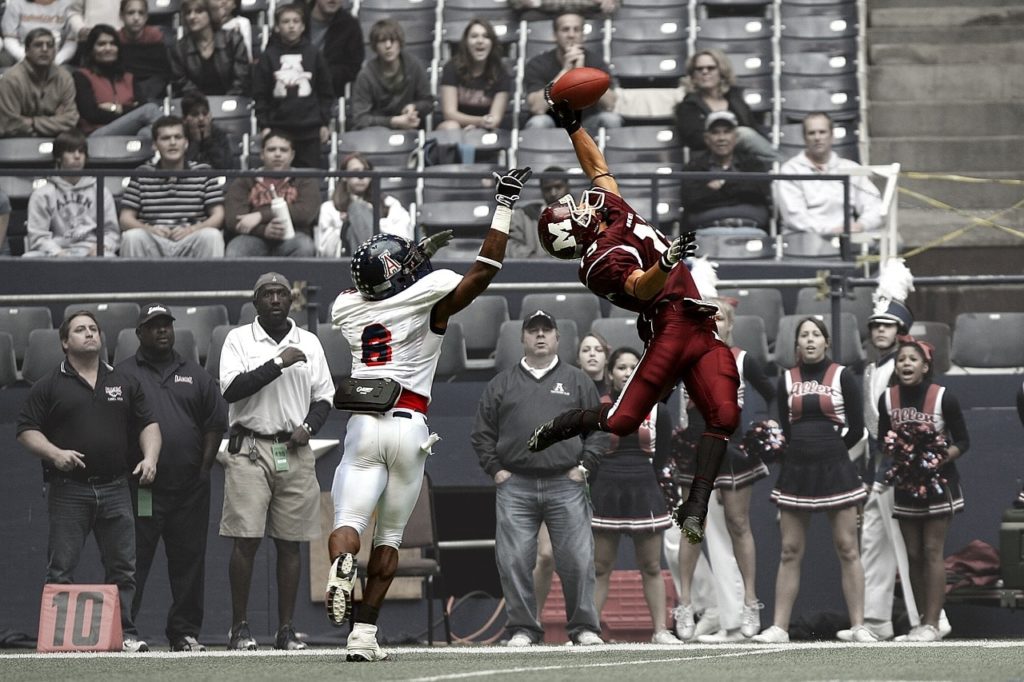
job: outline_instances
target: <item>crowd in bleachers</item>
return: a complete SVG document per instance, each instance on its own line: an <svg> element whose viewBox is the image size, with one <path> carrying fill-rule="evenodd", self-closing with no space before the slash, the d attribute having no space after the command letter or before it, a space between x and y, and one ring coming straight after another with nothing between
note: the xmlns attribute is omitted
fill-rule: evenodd
<svg viewBox="0 0 1024 682"><path fill-rule="evenodd" d="M761 166L726 165L727 170L766 170L803 150L802 120L809 113L826 110L833 120L836 152L856 160L859 98L855 1L761 0L741 4L711 0L510 0L481 4L462 0L307 0L289 4L281 0L124 0L118 4L94 0L10 0L4 12L0 88L0 153L11 166L37 167L53 162L51 139L74 127L88 134L88 167L130 169L151 160L153 124L165 112L182 118L188 147L183 168L261 168L265 138L272 129L290 136L293 166L343 170L341 162L357 151L380 169L465 171L467 179L387 180L381 190L393 200L381 208L386 217L396 202L422 232L453 222L485 230L489 216L469 193L459 197L467 204L439 200L435 185L470 191L495 167L509 165L578 169L568 141L545 114L543 85L568 68L585 65L608 71L614 85L584 119L621 173L661 173L684 170L722 170L721 161L705 163L707 116L725 109L736 116L737 153L759 159ZM671 231L689 207L677 176L658 183L658 201L651 201L650 179L622 179L627 198ZM26 178L1 178L0 190L12 199L11 254L29 251L22 242L24 212L34 185ZM319 183L328 223L337 207L334 178ZM104 183L120 206L127 179L110 177ZM32 49L25 40L41 30L54 40ZM737 222L763 230L767 225L741 216ZM235 235L234 225L219 224L225 240ZM319 255L348 253L343 247ZM769 196L767 210L778 213Z"/></svg>

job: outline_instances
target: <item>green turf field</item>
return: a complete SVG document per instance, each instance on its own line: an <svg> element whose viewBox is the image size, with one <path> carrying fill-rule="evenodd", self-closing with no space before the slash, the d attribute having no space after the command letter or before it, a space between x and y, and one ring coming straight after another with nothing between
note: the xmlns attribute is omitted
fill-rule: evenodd
<svg viewBox="0 0 1024 682"><path fill-rule="evenodd" d="M78 682L89 680L212 680L219 682L262 680L401 680L411 682L482 679L619 681L624 680L749 680L760 682L815 680L1024 680L1024 642L1016 640L964 640L930 644L901 644L795 643L786 645L666 646L628 644L592 647L544 646L521 650L493 647L388 648L389 660L373 664L346 663L342 649L320 649L287 653L268 650L247 653L209 652L202 654L49 654L17 653L0 655L0 679L7 681L34 680L64 680Z"/></svg>

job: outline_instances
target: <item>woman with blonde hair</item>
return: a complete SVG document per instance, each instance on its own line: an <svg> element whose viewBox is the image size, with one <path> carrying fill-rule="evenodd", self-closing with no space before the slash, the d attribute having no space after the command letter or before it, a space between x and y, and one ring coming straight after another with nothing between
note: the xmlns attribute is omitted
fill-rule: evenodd
<svg viewBox="0 0 1024 682"><path fill-rule="evenodd" d="M688 59L683 84L687 91L686 97L675 107L676 125L680 141L692 151L706 150L704 136L707 116L716 111L731 111L739 122L737 149L760 159L769 165L777 160L777 153L769 140L762 134L754 117L743 96L743 88L736 85L734 72L729 58L723 51L713 48L706 48L695 53Z"/></svg>

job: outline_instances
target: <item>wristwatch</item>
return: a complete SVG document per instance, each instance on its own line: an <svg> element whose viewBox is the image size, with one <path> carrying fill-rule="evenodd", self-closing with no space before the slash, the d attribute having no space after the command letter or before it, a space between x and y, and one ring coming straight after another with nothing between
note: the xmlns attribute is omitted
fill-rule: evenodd
<svg viewBox="0 0 1024 682"><path fill-rule="evenodd" d="M313 434L311 427L306 423L305 422L301 424L301 428L302 428L306 431L309 436L312 436Z"/></svg>
<svg viewBox="0 0 1024 682"><path fill-rule="evenodd" d="M276 356L273 358L273 362L278 369L283 369L284 365L284 362L281 356Z"/></svg>

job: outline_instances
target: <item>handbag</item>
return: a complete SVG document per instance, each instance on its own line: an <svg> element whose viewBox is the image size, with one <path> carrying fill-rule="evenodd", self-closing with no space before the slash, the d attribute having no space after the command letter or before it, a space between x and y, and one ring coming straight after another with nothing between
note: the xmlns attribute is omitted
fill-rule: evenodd
<svg viewBox="0 0 1024 682"><path fill-rule="evenodd" d="M366 379L347 377L340 380L337 386L333 402L335 409L356 412L373 412L380 413L385 412L393 408L401 392L401 385L396 381L389 378Z"/></svg>

